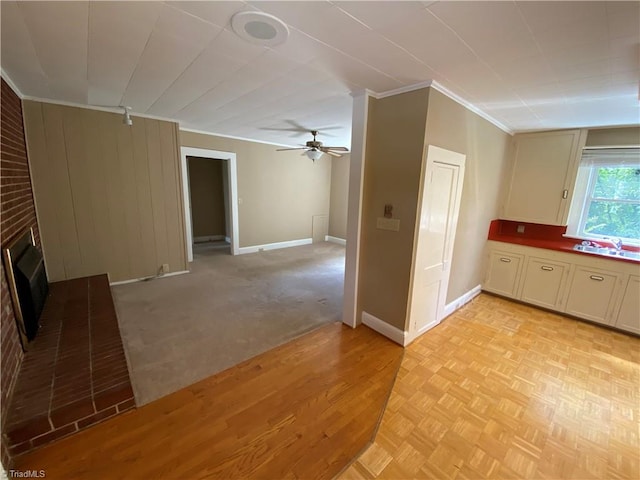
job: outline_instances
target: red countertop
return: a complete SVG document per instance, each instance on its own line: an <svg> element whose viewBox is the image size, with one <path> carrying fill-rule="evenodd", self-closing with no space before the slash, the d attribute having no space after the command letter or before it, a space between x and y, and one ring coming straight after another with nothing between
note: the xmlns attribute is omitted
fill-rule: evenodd
<svg viewBox="0 0 640 480"><path fill-rule="evenodd" d="M566 226L559 226L545 225L496 219L491 222L489 230L488 239L494 241L516 244L552 250L567 252L579 255L596 256L613 260L630 263L639 264L639 260L629 258L604 255L578 251L574 250L573 247L582 241L578 239L562 237L566 232ZM627 246L622 247L627 250L637 251L640 249ZM517 231L518 226L524 226L524 232L518 233Z"/></svg>

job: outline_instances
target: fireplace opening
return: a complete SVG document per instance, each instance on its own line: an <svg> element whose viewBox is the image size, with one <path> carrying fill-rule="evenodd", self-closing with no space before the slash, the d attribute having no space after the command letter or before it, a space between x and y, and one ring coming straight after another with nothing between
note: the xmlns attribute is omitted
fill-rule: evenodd
<svg viewBox="0 0 640 480"><path fill-rule="evenodd" d="M8 284L12 299L18 329L23 349L27 350L27 344L35 338L39 327L39 319L45 304L49 289L43 258L41 252L36 248L32 228L22 234L7 247L3 251Z"/></svg>

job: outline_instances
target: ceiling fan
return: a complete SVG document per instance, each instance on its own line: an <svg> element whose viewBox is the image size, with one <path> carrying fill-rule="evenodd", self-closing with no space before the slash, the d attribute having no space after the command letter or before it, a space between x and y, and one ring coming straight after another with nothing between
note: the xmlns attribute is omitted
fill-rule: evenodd
<svg viewBox="0 0 640 480"><path fill-rule="evenodd" d="M279 149L276 151L299 150L305 150L304 154L314 161L322 156L323 152L331 156L338 157L343 156L339 152L348 152L349 150L345 147L339 147L323 146L322 142L315 140L318 134L318 130L311 130L310 132L313 137L313 141L307 141L305 145L300 147Z"/></svg>

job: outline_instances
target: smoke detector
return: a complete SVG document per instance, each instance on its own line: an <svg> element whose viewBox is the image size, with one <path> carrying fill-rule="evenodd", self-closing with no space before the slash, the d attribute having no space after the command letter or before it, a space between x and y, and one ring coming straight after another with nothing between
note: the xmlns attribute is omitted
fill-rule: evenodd
<svg viewBox="0 0 640 480"><path fill-rule="evenodd" d="M232 18L231 23L232 29L238 36L251 43L259 45L271 47L282 43L287 40L289 33L288 28L284 22L272 15L263 12L253 11L245 11L236 13Z"/></svg>

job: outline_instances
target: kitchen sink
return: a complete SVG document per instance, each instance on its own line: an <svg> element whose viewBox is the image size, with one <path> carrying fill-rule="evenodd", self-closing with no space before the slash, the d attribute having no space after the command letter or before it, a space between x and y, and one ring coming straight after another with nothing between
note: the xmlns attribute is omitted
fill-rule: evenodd
<svg viewBox="0 0 640 480"><path fill-rule="evenodd" d="M584 245L578 244L573 247L574 250L599 255L613 257L619 257L632 259L636 260L640 260L640 252L625 250L618 250L614 248L604 247L598 247L590 245Z"/></svg>

